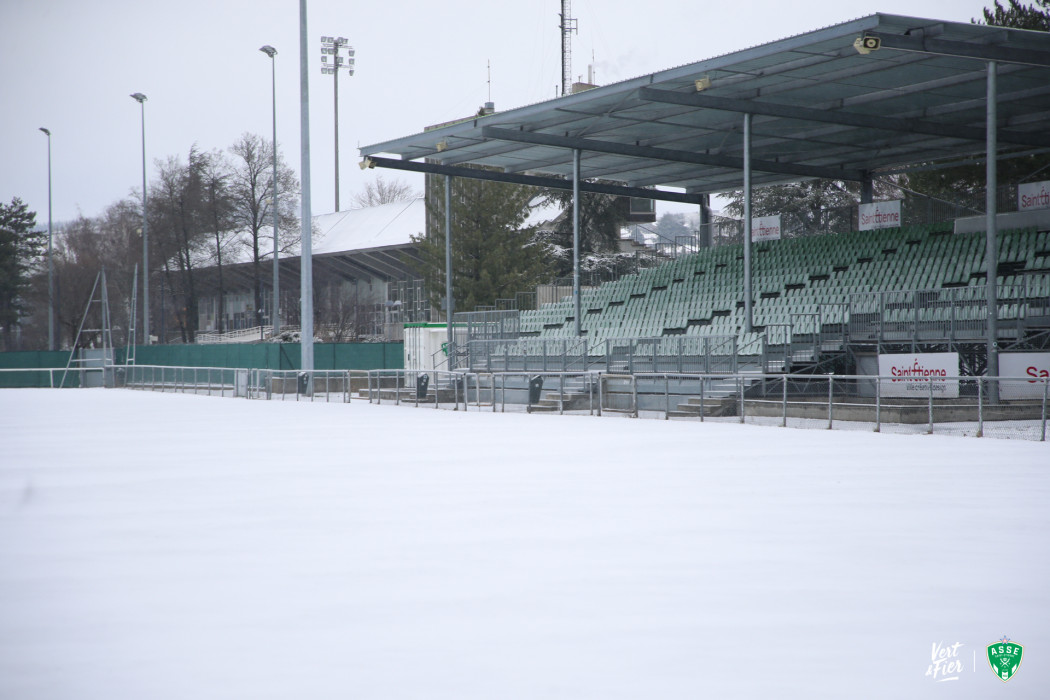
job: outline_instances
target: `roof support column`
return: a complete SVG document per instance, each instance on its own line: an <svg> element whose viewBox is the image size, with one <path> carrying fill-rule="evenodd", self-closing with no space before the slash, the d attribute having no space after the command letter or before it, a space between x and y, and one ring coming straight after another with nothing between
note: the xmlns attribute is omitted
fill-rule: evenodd
<svg viewBox="0 0 1050 700"><path fill-rule="evenodd" d="M444 182L445 245L445 287L447 334L447 345L448 369L452 371L452 356L454 338L453 331L453 319L454 305L452 281L452 264L451 243L452 229L451 218L452 200L451 195L452 179L451 175L444 175Z"/></svg>
<svg viewBox="0 0 1050 700"><path fill-rule="evenodd" d="M744 253L744 285L745 331L750 333L753 327L752 292L752 271L751 266L752 250L752 200L751 137L752 114L745 112L743 129L744 213L744 239L743 243Z"/></svg>
<svg viewBox="0 0 1050 700"><path fill-rule="evenodd" d="M580 149L573 149L573 281L574 317L575 337L581 337L581 305L580 282L580 167L581 153Z"/></svg>
<svg viewBox="0 0 1050 700"><path fill-rule="evenodd" d="M989 61L987 65L986 134L986 248L987 332L986 348L987 356L987 376L996 378L999 374L998 360L997 287L997 203L996 199L997 183L997 67L996 61ZM990 399L994 402L998 402L999 390L998 384L994 383L989 387Z"/></svg>
<svg viewBox="0 0 1050 700"><path fill-rule="evenodd" d="M700 223L698 235L699 240L698 244L700 248L711 248L713 245L713 228L710 204L710 194L700 195L699 207Z"/></svg>

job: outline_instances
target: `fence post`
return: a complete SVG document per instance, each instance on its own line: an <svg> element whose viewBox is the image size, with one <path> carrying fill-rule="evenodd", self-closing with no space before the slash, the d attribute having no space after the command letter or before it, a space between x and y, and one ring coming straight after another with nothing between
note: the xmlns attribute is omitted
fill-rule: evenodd
<svg viewBox="0 0 1050 700"><path fill-rule="evenodd" d="M782 375L782 422L781 427L787 427L787 374Z"/></svg>
<svg viewBox="0 0 1050 700"><path fill-rule="evenodd" d="M639 414L638 397L637 384L637 377L632 372L631 376L633 407L634 411L633 416L634 418L638 418Z"/></svg>
<svg viewBox="0 0 1050 700"><path fill-rule="evenodd" d="M876 403L875 426L874 432L881 432L881 377L876 374Z"/></svg>
<svg viewBox="0 0 1050 700"><path fill-rule="evenodd" d="M928 378L928 385L929 388L928 393L928 429L927 434L933 434L933 382L932 378Z"/></svg>
<svg viewBox="0 0 1050 700"><path fill-rule="evenodd" d="M740 417L739 421L742 425L745 421L745 409L744 384L744 380L743 376L738 374L737 377L737 381L740 399L739 401Z"/></svg>
<svg viewBox="0 0 1050 700"><path fill-rule="evenodd" d="M602 416L603 399L603 393L604 379L603 375L599 371L598 378L598 399L597 416L600 417Z"/></svg>
<svg viewBox="0 0 1050 700"><path fill-rule="evenodd" d="M1045 442L1046 438L1047 410L1048 388L1050 385L1050 379L1046 378L1043 378L1044 389L1042 401L1041 430L1041 436L1040 440Z"/></svg>
<svg viewBox="0 0 1050 700"><path fill-rule="evenodd" d="M591 377L586 375L585 374L588 388L588 395L589 415L594 416L594 384Z"/></svg>
<svg viewBox="0 0 1050 700"><path fill-rule="evenodd" d="M453 411L458 411L459 407L459 383L457 375L453 375L452 380L454 391L454 399L455 403Z"/></svg>
<svg viewBox="0 0 1050 700"><path fill-rule="evenodd" d="M371 405L372 401L372 372L370 369L367 374L368 388L368 400Z"/></svg>
<svg viewBox="0 0 1050 700"><path fill-rule="evenodd" d="M976 435L978 438L983 437L983 377L977 377L978 393L978 427Z"/></svg>
<svg viewBox="0 0 1050 700"><path fill-rule="evenodd" d="M833 426L833 393L834 375L828 375L828 424L827 429L831 430Z"/></svg>
<svg viewBox="0 0 1050 700"><path fill-rule="evenodd" d="M700 378L700 422L704 422L705 416L705 388L706 380L702 375Z"/></svg>
<svg viewBox="0 0 1050 700"><path fill-rule="evenodd" d="M506 373L500 375L501 377L501 413L505 412L505 387Z"/></svg>
<svg viewBox="0 0 1050 700"><path fill-rule="evenodd" d="M399 407L400 403L401 385L403 380L403 376L402 371L395 370L395 405Z"/></svg>
<svg viewBox="0 0 1050 700"><path fill-rule="evenodd" d="M559 415L563 415L564 411L564 373L559 374Z"/></svg>
<svg viewBox="0 0 1050 700"><path fill-rule="evenodd" d="M670 406L669 383L669 377L665 373L664 377L665 381L665 420L669 419ZM679 353L679 359L681 356Z"/></svg>

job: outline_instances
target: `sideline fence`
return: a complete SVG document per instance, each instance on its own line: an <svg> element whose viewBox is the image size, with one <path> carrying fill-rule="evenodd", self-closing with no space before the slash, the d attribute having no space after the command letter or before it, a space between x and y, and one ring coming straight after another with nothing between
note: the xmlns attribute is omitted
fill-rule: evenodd
<svg viewBox="0 0 1050 700"><path fill-rule="evenodd" d="M462 410L596 415L615 414L635 417L742 423L801 428L843 429L1047 440L1049 378L994 378L965 376L929 378L858 375L797 375L750 373L612 373L597 371L555 372L467 372L391 370L352 370L312 371L134 365L110 367L104 375L108 387L265 400L347 402L353 401ZM0 371L0 386L57 386L62 368Z"/></svg>

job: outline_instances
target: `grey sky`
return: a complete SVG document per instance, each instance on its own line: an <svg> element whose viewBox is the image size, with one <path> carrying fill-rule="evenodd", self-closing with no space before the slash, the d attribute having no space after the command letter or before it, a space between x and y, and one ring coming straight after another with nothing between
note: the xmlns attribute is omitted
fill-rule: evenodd
<svg viewBox="0 0 1050 700"><path fill-rule="evenodd" d="M277 48L277 138L288 163L299 171L298 0L94 0L0 0L0 202L21 196L47 225L47 141L38 126L51 129L55 221L97 215L141 184L140 110L130 93L145 92L147 156L151 179L156 159L185 155L194 142L203 150L228 148L242 132L271 134L270 59L257 50L265 43ZM346 35L357 51L357 75L340 77L340 198L343 209L377 171L360 172L356 146L415 133L427 125L473 114L489 97L486 63L491 61L491 98L501 111L552 98L560 81L559 0L372 2L310 0L309 19L313 212L333 210L333 77L320 74L320 35ZM875 4L853 0L743 0L715 3L673 0L574 0L572 10L580 29L573 42L573 74L585 76L593 55L597 83L606 84L879 12L967 22L992 0L880 0ZM420 187L416 175L386 173Z"/></svg>

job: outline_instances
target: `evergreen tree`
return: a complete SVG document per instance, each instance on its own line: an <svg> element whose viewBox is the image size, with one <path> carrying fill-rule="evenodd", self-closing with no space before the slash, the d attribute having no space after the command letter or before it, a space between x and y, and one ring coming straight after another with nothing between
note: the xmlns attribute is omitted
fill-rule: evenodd
<svg viewBox="0 0 1050 700"><path fill-rule="evenodd" d="M620 230L627 222L629 200L624 197L583 191L580 198L580 257L591 255L615 255L618 251ZM553 203L561 207L564 213L556 219L550 230L543 232L542 240L555 251L555 275L562 276L572 274L573 254L573 199L571 190L551 190L546 196L545 203Z"/></svg>
<svg viewBox="0 0 1050 700"><path fill-rule="evenodd" d="M679 236L686 236L691 233L685 219L685 215L680 213L672 213L668 212L659 217L656 227L656 232L660 235L661 242L666 243L674 244Z"/></svg>
<svg viewBox="0 0 1050 700"><path fill-rule="evenodd" d="M974 23L1050 32L1050 0L1035 0L1033 5L1026 5L1015 0L1007 0L1007 6L1003 7L998 0L996 0L994 6L983 10L983 22L974 19Z"/></svg>
<svg viewBox="0 0 1050 700"><path fill-rule="evenodd" d="M963 206L962 216L966 213L983 213L985 205L984 196L986 168L984 163L974 164L910 174L906 176L906 184L908 188L932 198L958 203ZM973 20L974 23L1046 32L1050 31L1050 0L1035 0L1035 4L1027 5L1015 0L1008 0L1005 7L997 0L993 6L982 11L983 20ZM1000 185L1008 188L1010 198L1016 197L1016 184L1033 181L1050 172L1050 155L1033 155L999 161L997 165L998 180Z"/></svg>
<svg viewBox="0 0 1050 700"><path fill-rule="evenodd" d="M452 182L452 271L454 311L472 311L478 306L492 306L500 298L514 298L517 292L528 290L549 276L547 247L536 241L533 228L524 225L537 194L535 188L466 178L454 178ZM445 283L444 178L433 177L428 188L428 215L432 219L429 234L412 237L419 249L419 259L413 261L419 274L425 279L433 308L441 308Z"/></svg>
<svg viewBox="0 0 1050 700"><path fill-rule="evenodd" d="M808 180L802 182L756 188L752 192L752 217L782 215L782 229L788 237L793 233L809 233L819 231L849 230L852 226L852 208L859 200L859 188L857 184L831 180ZM744 198L742 190L729 193L730 204L725 209L734 216L742 217L744 213Z"/></svg>
<svg viewBox="0 0 1050 700"><path fill-rule="evenodd" d="M42 255L46 252L47 236L45 231L34 231L36 212L30 212L24 202L15 196L8 205L0 204L0 326L3 330L4 348L11 349L14 328L29 311L24 295L28 288L31 276Z"/></svg>

